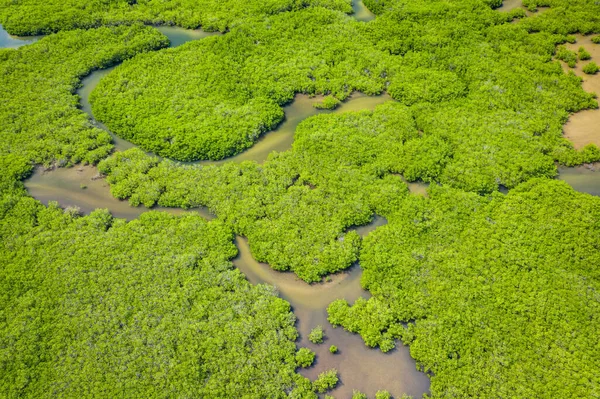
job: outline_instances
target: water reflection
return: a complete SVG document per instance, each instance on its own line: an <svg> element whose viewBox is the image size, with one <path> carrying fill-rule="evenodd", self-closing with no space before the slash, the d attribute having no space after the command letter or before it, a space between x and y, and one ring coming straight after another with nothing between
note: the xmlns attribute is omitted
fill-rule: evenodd
<svg viewBox="0 0 600 399"><path fill-rule="evenodd" d="M566 182L577 191L586 193L597 196L600 196L600 163L596 164L589 164L571 168L565 167L559 167L559 179Z"/></svg>
<svg viewBox="0 0 600 399"><path fill-rule="evenodd" d="M43 36L38 36L22 37L9 35L0 23L0 48L18 48L25 45L32 43L40 39Z"/></svg>

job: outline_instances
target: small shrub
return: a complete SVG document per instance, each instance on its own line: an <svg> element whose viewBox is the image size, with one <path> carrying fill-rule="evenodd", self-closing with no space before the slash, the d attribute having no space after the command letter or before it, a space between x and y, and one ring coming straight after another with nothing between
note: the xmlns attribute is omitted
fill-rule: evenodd
<svg viewBox="0 0 600 399"><path fill-rule="evenodd" d="M316 327L310 332L308 337L309 341L315 344L321 344L323 341L325 335L322 326L320 326L320 325Z"/></svg>
<svg viewBox="0 0 600 399"><path fill-rule="evenodd" d="M581 46L578 50L578 54L579 60L587 60L591 59L591 54L588 52L582 47Z"/></svg>
<svg viewBox="0 0 600 399"><path fill-rule="evenodd" d="M334 354L338 352L338 347L334 345L331 345L329 349L330 353Z"/></svg>
<svg viewBox="0 0 600 399"><path fill-rule="evenodd" d="M557 49L556 54L556 58L563 61L568 64L569 67L573 68L576 66L577 58L577 53L574 52L569 50L564 46L559 46Z"/></svg>
<svg viewBox="0 0 600 399"><path fill-rule="evenodd" d="M300 367L305 367L303 368L309 367L313 364L315 357L315 353L310 350L311 349L305 348L300 348L296 354L296 364Z"/></svg>
<svg viewBox="0 0 600 399"><path fill-rule="evenodd" d="M600 35L596 36L591 39L592 42L596 44L600 44Z"/></svg>
<svg viewBox="0 0 600 399"><path fill-rule="evenodd" d="M325 96L321 102L317 102L313 104L314 107L318 109L323 109L332 110L336 108L341 102L340 100L333 96Z"/></svg>
<svg viewBox="0 0 600 399"><path fill-rule="evenodd" d="M595 62L591 62L589 63L583 67L583 72L587 74L593 75L597 73L600 69L600 68Z"/></svg>
<svg viewBox="0 0 600 399"><path fill-rule="evenodd" d="M323 393L334 388L337 384L339 380L338 375L336 369L331 369L320 374L317 378L313 383L313 388L315 392L319 393Z"/></svg>
<svg viewBox="0 0 600 399"><path fill-rule="evenodd" d="M363 393L357 390L353 390L353 392L352 399L368 399L366 394Z"/></svg>
<svg viewBox="0 0 600 399"><path fill-rule="evenodd" d="M384 390L380 390L376 392L375 399L391 399L391 396L389 392Z"/></svg>

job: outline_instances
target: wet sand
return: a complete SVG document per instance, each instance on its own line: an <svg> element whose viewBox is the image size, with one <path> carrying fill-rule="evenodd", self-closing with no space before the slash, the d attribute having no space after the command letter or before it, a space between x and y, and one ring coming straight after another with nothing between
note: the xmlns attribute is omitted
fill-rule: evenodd
<svg viewBox="0 0 600 399"><path fill-rule="evenodd" d="M600 109L595 109L591 110L584 110L571 115L568 121L563 128L564 136L572 142L575 148L579 149L590 143L600 146ZM578 76L583 78L582 86L585 91L600 94L600 72L593 75L587 75L581 69L590 62L593 61L600 65L600 45L591 42L591 36L576 35L577 42L573 44L567 43L566 46L570 51L577 51L580 47L584 47L592 56L591 60L583 61L579 61L575 68L570 68L564 62L560 61L565 72L572 71Z"/></svg>

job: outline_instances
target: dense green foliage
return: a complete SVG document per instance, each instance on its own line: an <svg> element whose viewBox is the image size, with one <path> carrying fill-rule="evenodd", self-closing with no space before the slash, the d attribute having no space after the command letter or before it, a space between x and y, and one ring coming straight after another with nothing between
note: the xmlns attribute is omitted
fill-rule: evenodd
<svg viewBox="0 0 600 399"><path fill-rule="evenodd" d="M572 74L565 75L557 62L552 61L557 45L569 39L562 34L529 33L526 23L508 24L509 15L496 12L480 2L466 0L458 2L410 2L397 11L393 8L368 24L358 23L339 13L317 8L274 16L261 23L243 24L224 35L163 52L136 57L109 74L96 89L92 99L95 113L118 134L158 154L185 160L204 158L218 159L243 150L280 121L283 115L280 106L291 100L296 92L330 93L343 100L353 89L375 94L385 89L396 99L412 107L415 120L422 135L422 161L430 166L416 168L406 179L435 180L471 191L490 192L502 185L510 188L532 177L553 176L556 172L554 161L570 165L600 160L599 151L576 152L562 136L562 126L571 112L598 106L593 96L581 90L580 79Z"/></svg>
<svg viewBox="0 0 600 399"><path fill-rule="evenodd" d="M314 362L315 358L315 353L310 350L311 349L305 348L300 348L296 354L296 361L298 366L306 368L311 366Z"/></svg>
<svg viewBox="0 0 600 399"><path fill-rule="evenodd" d="M308 337L309 341L315 344L322 344L325 336L323 328L321 325L317 326L311 330Z"/></svg>
<svg viewBox="0 0 600 399"><path fill-rule="evenodd" d="M0 305L0 397L46 397L49 392L61 397L241 397L284 397L286 391L299 385L310 390L310 383L295 374L295 320L288 303L276 297L275 290L266 286L253 287L227 260L236 254L230 230L218 222L207 223L197 214L175 217L159 212L146 213L138 220L129 223L111 217L107 210L99 210L86 217L75 217L56 206L44 207L32 198L23 197L10 206L5 199L2 203L0 269L1 300Z"/></svg>
<svg viewBox="0 0 600 399"><path fill-rule="evenodd" d="M580 47L578 50L578 58L581 60L587 60L591 59L591 55L584 47Z"/></svg>
<svg viewBox="0 0 600 399"><path fill-rule="evenodd" d="M47 165L55 162L61 166L82 162L96 162L109 154L112 148L110 136L102 130L92 127L87 116L78 109L78 97L73 94L81 78L95 69L108 67L141 51L156 49L168 45L167 38L155 30L138 25L65 33L49 36L35 43L16 50L0 50L0 158L12 154L33 162Z"/></svg>
<svg viewBox="0 0 600 399"><path fill-rule="evenodd" d="M312 382L296 374L295 318L288 303L277 297L275 289L265 286L252 287L228 260L236 254L231 228L220 222L208 223L197 214L175 217L156 212L147 213L131 223L112 218L106 209L81 218L75 208L61 209L55 203L47 207L27 196L21 181L30 173L33 162L67 164L80 161L94 162L111 151L110 136L92 126L77 106L77 97L72 94L81 76L138 52L167 45L166 38L150 28L135 25L55 34L19 50L0 51L1 106L0 185L0 378L0 396L5 397L232 397L283 397L314 398Z"/></svg>
<svg viewBox="0 0 600 399"><path fill-rule="evenodd" d="M353 390L353 392L352 399L368 399L367 395L357 390Z"/></svg>
<svg viewBox="0 0 600 399"><path fill-rule="evenodd" d="M402 338L420 367L432 374L431 397L516 397L521 398L594 397L600 380L600 350L596 334L600 326L600 283L597 267L600 261L600 199L575 192L563 182L535 179L512 190L505 196L501 194L482 197L447 188L431 187L429 200L413 196L395 211L385 215L390 223L365 238L360 259L364 272L361 282L374 296L368 300L359 300L351 307L343 300L332 303L328 309L330 322L362 335L367 345L391 349L395 339Z"/></svg>
<svg viewBox="0 0 600 399"><path fill-rule="evenodd" d="M104 25L128 24L132 22L142 22L146 24L176 25L188 28L202 28L208 31L222 31L246 18L269 15L299 9L313 5L324 6L350 13L352 9L349 0L247 0L242 2L235 0L177 0L173 1L151 0L104 0L100 1L74 0L0 0L0 21L11 35L28 35L80 28L87 29Z"/></svg>
<svg viewBox="0 0 600 399"><path fill-rule="evenodd" d="M0 0L0 20L12 33L28 33L107 25L112 27L59 33L16 51L0 49L0 363L0 392L7 397L73 396L80 397L273 397L312 398L338 385L337 371L323 372L313 384L293 371L313 364L315 354L304 347L296 352L294 320L289 305L266 286L252 287L228 261L234 255L233 234L247 236L254 258L313 283L360 260L365 270L362 283L374 296L352 304L338 300L329 306L330 322L362 335L367 345L390 351L401 337L420 367L432 375L432 397L506 397L525 398L594 397L600 380L598 272L600 202L547 179L556 175L556 162L571 165L600 160L600 150L592 144L577 152L562 136L562 127L570 113L597 106L594 96L581 90L581 78L563 72L556 58L574 66L587 55L559 45L576 40L572 33L600 33L600 3L586 0L525 0L528 9L550 6L546 12L527 18L523 10L497 12L500 0L365 0L378 18L362 24L343 14L351 11L347 0L299 1L82 1ZM326 95L318 107L334 108L355 89L371 95L387 91L395 100L370 111L312 117L298 126L292 150L272 155L262 166L254 162L216 166L186 165L148 155L139 148L111 155L110 136L90 124L73 94L82 76L139 54L105 77L92 96L94 112L120 135L156 153L182 160L226 157L247 148L284 118L282 108L297 92ZM21 182L36 163L63 166L100 160L113 194L137 206L209 207L219 219L208 224L195 214L177 218L152 212L131 223L113 219L105 210L80 218L75 210L42 205L27 196ZM145 53L167 46L167 38L135 21L197 26L229 32L173 49ZM363 241L352 228L369 222L378 213L390 221ZM429 198L411 197L403 180L433 182ZM496 192L501 185L511 189L507 197ZM590 74L596 63L584 66Z"/></svg>
<svg viewBox="0 0 600 399"><path fill-rule="evenodd" d="M338 347L334 345L331 345L329 349L330 353L334 354L338 353Z"/></svg>
<svg viewBox="0 0 600 399"><path fill-rule="evenodd" d="M376 392L375 399L391 399L391 396L388 391L382 390L380 390ZM401 399L403 398L398 398Z"/></svg>
<svg viewBox="0 0 600 399"><path fill-rule="evenodd" d="M361 24L341 13L315 8L293 13L285 13L269 18L264 22L254 22L238 26L226 35L209 38L166 51L143 55L119 67L99 84L90 98L95 116L121 137L159 155L185 161L201 159L221 159L238 153L249 147L265 132L273 129L284 117L281 106L293 100L295 93L333 93L338 99L345 99L354 89L375 95L383 90L385 69L380 60L384 55L374 49L367 39L358 34Z"/></svg>
<svg viewBox="0 0 600 399"><path fill-rule="evenodd" d="M336 369L332 369L327 371L320 373L316 380L313 383L313 387L316 393L323 393L334 388L337 384L339 380L338 374Z"/></svg>
<svg viewBox="0 0 600 399"><path fill-rule="evenodd" d="M327 109L331 110L337 108L341 103L342 102L335 97L330 95L328 95L323 98L320 102L316 102L314 103L314 107L318 109Z"/></svg>
<svg viewBox="0 0 600 399"><path fill-rule="evenodd" d="M584 73L592 75L598 73L596 72L600 71L600 67L594 62L590 62L582 68L582 69Z"/></svg>
<svg viewBox="0 0 600 399"><path fill-rule="evenodd" d="M247 237L253 256L279 270L291 270L306 281L318 281L323 276L346 268L356 261L361 239L350 227L368 223L378 208L402 199L408 193L406 186L398 176L381 176L382 172L392 169L399 171L413 166L396 156L406 140L418 138L418 133L410 113L404 106L390 102L380 106L374 111L316 116L305 121L298 127L292 151L275 155L262 166L252 162L214 166L182 165L148 156L138 149L118 153L99 164L99 170L106 175L113 195L118 198L129 198L131 205L191 207L205 205L221 219L232 224L236 233ZM418 145L405 149L408 154L419 153Z"/></svg>

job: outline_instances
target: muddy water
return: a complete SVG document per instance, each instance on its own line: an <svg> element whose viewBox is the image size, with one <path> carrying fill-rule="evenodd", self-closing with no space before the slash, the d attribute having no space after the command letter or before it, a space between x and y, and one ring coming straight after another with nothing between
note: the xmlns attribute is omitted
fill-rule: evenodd
<svg viewBox="0 0 600 399"><path fill-rule="evenodd" d="M534 15L542 13L549 8L545 7L537 7L537 12L532 12L523 6L522 0L504 0L501 7L497 8L498 11L507 12L516 8L524 8L525 12L528 17L534 16Z"/></svg>
<svg viewBox="0 0 600 399"><path fill-rule="evenodd" d="M42 36L21 37L9 35L4 28L0 24L0 48L18 48L25 45L32 43L40 39Z"/></svg>
<svg viewBox="0 0 600 399"><path fill-rule="evenodd" d="M307 95L300 94L296 95L293 102L284 107L285 119L276 129L265 134L249 149L235 156L218 161L200 161L194 163L205 164L222 164L229 162L255 161L261 163L267 160L269 154L274 151L281 152L291 149L296 128L300 122L309 117L318 114L329 113L333 113L337 114L346 112L362 110L373 110L376 106L392 99L388 94L384 94L377 96L369 96L355 91L347 100L342 103L334 110L318 110L312 105L323 98L319 96L311 98Z"/></svg>
<svg viewBox="0 0 600 399"><path fill-rule="evenodd" d="M565 137L574 143L575 148L581 148L588 144L593 143L600 146L600 109L595 109L581 111L571 115L563 129ZM565 63L561 61L564 71L572 71L578 76L583 78L582 86L585 91L600 94L600 73L593 75L588 75L582 72L582 68L590 62L593 61L600 65L600 45L591 42L591 36L576 35L577 42L573 44L567 43L566 46L569 50L576 51L583 46L592 56L591 60L578 62L576 68L569 68Z"/></svg>
<svg viewBox="0 0 600 399"><path fill-rule="evenodd" d="M353 12L353 17L359 21L367 22L372 20L376 17L364 4L362 0L353 0L353 5L352 5L354 13Z"/></svg>
<svg viewBox="0 0 600 399"><path fill-rule="evenodd" d="M78 207L83 214L88 214L92 211L99 208L108 208L114 217L123 218L130 220L136 218L143 212L148 212L148 209L142 206L138 207L131 207L127 201L118 200L112 196L107 182L103 179L99 178L97 168L90 166L76 166L71 168L59 168L49 171L45 171L41 168L37 168L31 177L24 182L29 194L46 205L51 201L58 201L63 208L70 207ZM175 215L193 211L197 212L207 219L213 219L214 215L210 214L206 209L200 208L187 211L182 209L156 207L152 210L164 211Z"/></svg>
<svg viewBox="0 0 600 399"><path fill-rule="evenodd" d="M125 140L120 138L114 134L103 124L94 119L89 101L89 97L94 88L97 86L101 79L113 70L117 66L109 68L95 71L81 80L81 87L76 91L80 98L80 103L81 109L89 115L94 125L110 133L112 137L114 146L117 151L124 151L135 146L135 145ZM155 28L169 38L170 42L170 47L176 47L190 41L197 40L210 36L216 35L220 33L205 32L201 30L190 30L177 27L161 26Z"/></svg>
<svg viewBox="0 0 600 399"><path fill-rule="evenodd" d="M233 262L247 277L252 284L267 283L278 288L281 297L291 303L294 313L298 317L297 327L300 334L299 346L311 348L317 355L315 364L310 369L301 369L300 373L312 380L316 379L319 373L332 368L337 368L340 378L340 384L330 393L337 398L349 398L355 388L372 398L377 390L385 389L398 399L404 392L417 398L428 392L430 381L426 375L416 370L416 363L410 356L408 348L399 342L397 349L384 354L380 350L367 348L359 335L349 333L339 327L334 329L327 320L326 308L335 299L345 299L352 303L360 297L369 298L369 293L363 290L360 284L361 269L357 265L345 272L331 276L331 281L325 283L309 285L299 279L292 273L277 272L267 265L256 262L251 255L246 239L239 237L235 241L239 249L239 255ZM311 329L318 325L324 326L326 338L323 344L316 345L306 339ZM376 218L372 224L356 229L363 236L386 222L384 218ZM338 354L330 354L329 345L336 345L339 349Z"/></svg>

